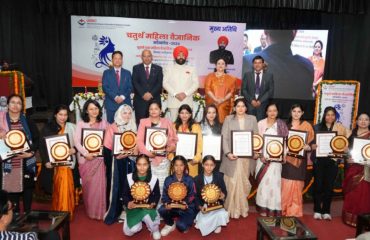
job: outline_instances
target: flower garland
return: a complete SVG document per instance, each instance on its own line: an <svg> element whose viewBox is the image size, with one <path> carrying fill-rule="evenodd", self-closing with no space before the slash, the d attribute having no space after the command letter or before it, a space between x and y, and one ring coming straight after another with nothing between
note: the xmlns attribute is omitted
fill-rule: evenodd
<svg viewBox="0 0 370 240"><path fill-rule="evenodd" d="M75 108L76 110L76 105L81 113L81 111L80 100L84 100L86 101L90 99L93 100L104 100L105 95L104 94L104 93L99 91L98 93L89 92L85 91L84 93L76 93L73 98L74 109Z"/></svg>
<svg viewBox="0 0 370 240"><path fill-rule="evenodd" d="M25 84L25 80L24 75L22 72L16 71L5 71L0 73L3 75L8 75L9 77L8 85L9 89L9 91L12 95L12 93L20 95L23 99L24 113L26 113L26 103Z"/></svg>

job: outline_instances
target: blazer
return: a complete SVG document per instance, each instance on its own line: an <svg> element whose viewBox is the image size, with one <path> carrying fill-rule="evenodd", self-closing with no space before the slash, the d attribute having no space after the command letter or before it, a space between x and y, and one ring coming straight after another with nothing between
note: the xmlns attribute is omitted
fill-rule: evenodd
<svg viewBox="0 0 370 240"><path fill-rule="evenodd" d="M120 81L119 87L116 80L116 74L114 68L112 68L104 71L102 79L102 87L105 94L105 109L112 111L116 111L120 105L126 104L131 106L131 100L130 95L132 91L132 83L131 74L128 70L121 68ZM114 99L116 97L122 95L126 98L121 104L117 104Z"/></svg>
<svg viewBox="0 0 370 240"><path fill-rule="evenodd" d="M199 209L199 206L203 206L204 205L204 201L202 198L201 193L202 189L205 185L204 180L204 175L202 174L197 175L194 180L196 188L196 205ZM221 191L225 196L224 200L227 196L227 191L226 186L224 180L224 174L220 172L213 172L213 178L212 183L218 186L221 190ZM222 204L225 202L220 200L219 202Z"/></svg>
<svg viewBox="0 0 370 240"><path fill-rule="evenodd" d="M262 80L260 88L260 93L257 100L261 102L262 103L266 102L271 98L273 98L274 94L274 79L272 74L267 71L263 71L262 78ZM241 93L246 99L248 103L255 99L255 87L256 89L255 80L255 76L254 71L249 71L251 72L246 72L243 76L241 91Z"/></svg>

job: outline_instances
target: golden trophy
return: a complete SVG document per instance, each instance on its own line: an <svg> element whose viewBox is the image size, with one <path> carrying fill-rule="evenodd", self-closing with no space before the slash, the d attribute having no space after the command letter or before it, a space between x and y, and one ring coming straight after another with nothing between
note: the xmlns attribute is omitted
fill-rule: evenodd
<svg viewBox="0 0 370 240"><path fill-rule="evenodd" d="M224 207L220 204L219 199L221 194L221 190L217 185L213 184L207 184L202 188L201 193L202 199L203 199L207 206L205 210L205 212L207 212L219 209Z"/></svg>
<svg viewBox="0 0 370 240"><path fill-rule="evenodd" d="M288 149L288 153L286 155L298 158L296 157L304 157L299 153L304 147L304 141L302 137L297 135L293 135L289 137L287 143Z"/></svg>
<svg viewBox="0 0 370 240"><path fill-rule="evenodd" d="M165 132L159 130L151 133L149 137L149 142L153 149L153 150L150 151L155 155L159 155L162 156L166 155L167 136Z"/></svg>
<svg viewBox="0 0 370 240"><path fill-rule="evenodd" d="M89 134L86 138L85 136L84 142L84 146L89 153L92 153L97 155L101 155L102 146L103 140L98 134L92 133L93 134Z"/></svg>
<svg viewBox="0 0 370 240"><path fill-rule="evenodd" d="M170 185L168 189L168 196L170 197L171 201L172 202L167 205L171 208L187 209L187 205L183 202L187 195L187 188L185 184L181 182L175 182L171 184Z"/></svg>
<svg viewBox="0 0 370 240"><path fill-rule="evenodd" d="M255 154L259 157L263 156L262 155L262 151L261 150L263 146L264 142L263 137L258 134L253 134L253 150Z"/></svg>
<svg viewBox="0 0 370 240"><path fill-rule="evenodd" d="M69 157L69 152L70 148L68 144L64 142L55 142L50 149L50 154L52 157L51 162L50 160L51 165L56 166L68 166L72 165L72 162L67 160Z"/></svg>
<svg viewBox="0 0 370 240"><path fill-rule="evenodd" d="M370 144L366 144L365 147L364 145L361 151L361 153L363 157L366 161L369 161L370 159Z"/></svg>
<svg viewBox="0 0 370 240"><path fill-rule="evenodd" d="M333 137L331 141L330 142L330 146L333 151L330 155L329 153L329 157L340 158L341 158L346 155L345 151L348 147L349 143L347 138L345 136L339 135L334 137Z"/></svg>
<svg viewBox="0 0 370 240"><path fill-rule="evenodd" d="M131 194L134 200L135 206L135 208L150 208L151 206L148 202L151 191L150 186L148 183L141 181L137 181L139 182L135 182L131 187Z"/></svg>
<svg viewBox="0 0 370 240"><path fill-rule="evenodd" d="M122 149L121 154L125 154L132 155L134 154L134 149L136 145L136 133L135 133L132 131L126 131L121 135L120 142L123 147L123 151Z"/></svg>
<svg viewBox="0 0 370 240"><path fill-rule="evenodd" d="M283 149L283 144L279 141L275 140L271 140L273 141L268 142L266 147L266 151L268 155L268 156L267 160L271 161L275 161L280 162L282 161Z"/></svg>

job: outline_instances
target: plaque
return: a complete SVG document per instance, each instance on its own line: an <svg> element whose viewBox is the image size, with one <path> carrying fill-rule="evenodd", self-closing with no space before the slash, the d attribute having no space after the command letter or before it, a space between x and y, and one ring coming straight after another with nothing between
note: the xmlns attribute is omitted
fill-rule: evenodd
<svg viewBox="0 0 370 240"><path fill-rule="evenodd" d="M234 130L232 131L231 132L231 151L235 156L242 157L253 157L253 142L252 144L253 139L253 135L252 131Z"/></svg>
<svg viewBox="0 0 370 240"><path fill-rule="evenodd" d="M307 137L308 133L305 131L293 130L289 130L287 144L288 150L287 155L297 158L304 158L304 147L307 143Z"/></svg>
<svg viewBox="0 0 370 240"><path fill-rule="evenodd" d="M72 157L69 155L70 145L69 141L68 134L63 134L59 135L55 135L49 136L44 138L47 150L49 160L52 166L71 166L73 163Z"/></svg>
<svg viewBox="0 0 370 240"><path fill-rule="evenodd" d="M69 149L70 149L67 143L63 142L57 142L50 148L51 155L55 161L61 161L66 160L69 156Z"/></svg>
<svg viewBox="0 0 370 240"><path fill-rule="evenodd" d="M207 205L205 212L207 212L219 209L224 207L220 204L219 199L221 194L221 190L217 185L213 184L207 184L202 188L201 192L201 196L204 201Z"/></svg>
<svg viewBox="0 0 370 240"><path fill-rule="evenodd" d="M185 157L188 160L192 160L196 154L197 148L197 139L198 135L195 133L189 133L179 132L177 133L178 141L176 145L176 155L180 155Z"/></svg>
<svg viewBox="0 0 370 240"><path fill-rule="evenodd" d="M319 157L328 157L333 151L330 145L331 141L337 134L336 132L319 132L315 134L316 142L316 146L317 144L316 152L316 156Z"/></svg>
<svg viewBox="0 0 370 240"><path fill-rule="evenodd" d="M281 229L285 230L286 231L291 233L296 234L296 224L294 218L288 217L282 217L281 220L280 225Z"/></svg>
<svg viewBox="0 0 370 240"><path fill-rule="evenodd" d="M332 150L332 153L328 155L331 157L340 157L340 158L347 154L345 152L345 151L349 144L348 140L345 136L340 135L333 137L331 141L330 142L330 146Z"/></svg>
<svg viewBox="0 0 370 240"><path fill-rule="evenodd" d="M104 130L100 129L83 128L82 131L82 146L90 153L95 155L96 156L103 156L102 149L103 151L103 148Z"/></svg>
<svg viewBox="0 0 370 240"><path fill-rule="evenodd" d="M146 127L145 138L145 143L146 149L153 153L155 155L165 156L167 154L166 149L168 137L167 136L167 129L165 128L158 128Z"/></svg>
<svg viewBox="0 0 370 240"><path fill-rule="evenodd" d="M134 155L134 151L136 146L136 133L135 133L132 131L126 131L121 134L120 133L116 133L114 134L113 145L113 153L115 156L121 154L123 154Z"/></svg>
<svg viewBox="0 0 370 240"><path fill-rule="evenodd" d="M183 202L187 195L187 188L185 184L181 182L175 182L171 184L170 185L168 189L168 195L172 202L167 205L171 208L173 208L186 209L187 207L185 203Z"/></svg>
<svg viewBox="0 0 370 240"><path fill-rule="evenodd" d="M264 139L263 156L269 161L282 162L283 158L284 150L284 137L280 136L272 135L264 135Z"/></svg>
<svg viewBox="0 0 370 240"><path fill-rule="evenodd" d="M263 139L261 135L257 134L253 134L253 148L254 154L255 154L259 157L263 156L262 155L262 151L261 151L263 147Z"/></svg>
<svg viewBox="0 0 370 240"><path fill-rule="evenodd" d="M366 139L357 137L354 137L353 140L352 148L350 152L352 158L354 163L363 164L368 163L366 162L370 160L370 139Z"/></svg>
<svg viewBox="0 0 370 240"><path fill-rule="evenodd" d="M131 194L134 200L135 206L135 208L150 208L151 206L148 202L151 191L150 186L148 183L141 181L137 181L139 182L135 182L131 187Z"/></svg>
<svg viewBox="0 0 370 240"><path fill-rule="evenodd" d="M362 157L367 161L369 161L370 159L370 143L368 144L367 144L364 146L363 147L361 151Z"/></svg>
<svg viewBox="0 0 370 240"><path fill-rule="evenodd" d="M0 156L3 161L11 158L18 154L22 154L23 153L31 150L25 134L22 130L9 130L5 136L5 138L0 140L1 141L0 146Z"/></svg>

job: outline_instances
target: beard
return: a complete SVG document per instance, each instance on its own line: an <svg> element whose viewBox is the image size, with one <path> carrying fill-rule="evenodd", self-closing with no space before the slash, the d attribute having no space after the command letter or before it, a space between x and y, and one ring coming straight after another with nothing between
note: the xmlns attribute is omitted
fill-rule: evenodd
<svg viewBox="0 0 370 240"><path fill-rule="evenodd" d="M175 59L175 62L180 65L182 65L187 61L183 58L178 58L180 59Z"/></svg>
<svg viewBox="0 0 370 240"><path fill-rule="evenodd" d="M220 51L221 50L225 50L226 46L221 46L223 45L219 46Z"/></svg>

